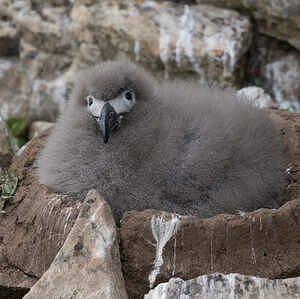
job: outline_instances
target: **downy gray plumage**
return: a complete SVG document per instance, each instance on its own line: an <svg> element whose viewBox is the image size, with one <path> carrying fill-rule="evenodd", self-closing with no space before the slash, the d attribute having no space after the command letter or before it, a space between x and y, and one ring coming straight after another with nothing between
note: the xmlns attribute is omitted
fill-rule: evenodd
<svg viewBox="0 0 300 299"><path fill-rule="evenodd" d="M78 198L94 187L109 203L117 220L128 210L156 209L174 212L184 215L193 215L201 217L208 217L221 213L235 213L239 211L250 211L260 208L277 208L281 203L281 192L285 184L284 161L279 131L266 112L253 106L245 100L239 99L232 90L225 90L177 80L159 83L141 67L129 62L104 62L80 74L74 83L74 89L66 109L57 122L39 159L39 178L41 183L47 185L56 192L69 193Z"/></svg>

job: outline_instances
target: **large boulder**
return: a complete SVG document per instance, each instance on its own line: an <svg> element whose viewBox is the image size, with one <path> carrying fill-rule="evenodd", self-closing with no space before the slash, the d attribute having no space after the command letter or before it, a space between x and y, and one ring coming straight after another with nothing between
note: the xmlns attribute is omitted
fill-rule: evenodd
<svg viewBox="0 0 300 299"><path fill-rule="evenodd" d="M201 274L208 274L216 272L229 273L239 273L269 278L282 278L300 275L299 265L300 261L299 253L300 247L299 243L300 237L300 199L289 202L277 210L261 209L243 216L237 215L220 215L207 219L200 219L196 217L178 215L150 210L142 212L128 212L122 220L120 234L122 252L123 270L127 288L130 298L140 298L159 283L168 281L172 277L179 277L185 280L191 279Z"/></svg>
<svg viewBox="0 0 300 299"><path fill-rule="evenodd" d="M14 111L31 119L54 120L63 109L70 94L72 77L80 70L103 60L128 58L141 64L154 73L158 78L167 77L181 77L187 79L193 78L239 85L243 79L246 53L250 46L252 37L252 27L249 18L234 11L205 5L187 5L156 1L131 1L127 3L120 1L78 1L72 5L65 1L34 1L12 0L9 6L0 5L0 9L15 26L20 38L20 52L19 59L15 65L5 67L4 76L17 85L18 89L2 86L0 77L0 109L6 109L10 114Z"/></svg>
<svg viewBox="0 0 300 299"><path fill-rule="evenodd" d="M78 214L81 203L80 201L75 201L65 195L59 195L52 192L45 186L39 184L36 175L36 165L35 160L40 148L44 145L49 131L43 133L38 137L29 142L20 156L16 157L12 165L10 166L9 171L16 174L19 180L18 188L14 196L13 200L6 204L4 212L0 216L0 244L1 248L0 253L0 286L14 288L24 287L26 292L49 267L57 253L63 244ZM7 276L11 278L7 282Z"/></svg>
<svg viewBox="0 0 300 299"><path fill-rule="evenodd" d="M95 190L91 190L86 196L79 215L63 246L58 253L50 267L24 298L31 299L73 298L73 296L79 299L95 299L99 298L120 299L128 299L121 270L117 231L110 207L100 195Z"/></svg>

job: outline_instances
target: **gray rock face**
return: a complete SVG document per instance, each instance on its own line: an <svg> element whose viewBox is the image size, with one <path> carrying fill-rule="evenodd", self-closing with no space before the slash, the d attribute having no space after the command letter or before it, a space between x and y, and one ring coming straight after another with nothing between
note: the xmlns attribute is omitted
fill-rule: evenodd
<svg viewBox="0 0 300 299"><path fill-rule="evenodd" d="M0 57L3 56L14 56L18 55L18 46L19 40L17 35L17 31L14 24L13 23L8 21L3 20L3 16L5 20L5 17L2 12L3 7L0 3Z"/></svg>
<svg viewBox="0 0 300 299"><path fill-rule="evenodd" d="M128 298L125 290L125 286L121 270L117 233L116 228L110 208L104 200L97 192L92 190L88 194L83 204L79 215L63 246L58 253L50 267L47 271L24 298L28 299L49 298L69 298L88 299L99 298L122 299Z"/></svg>
<svg viewBox="0 0 300 299"><path fill-rule="evenodd" d="M246 276L238 274L226 274L215 273L210 275L203 275L193 279L186 281L179 278L171 278L168 283L163 283L159 285L144 296L144 299L156 299L160 298L169 299L181 298L188 299L196 299L200 298L211 299L217 299L221 298L226 299L236 298L251 299L255 298L290 299L298 298L300 295L300 277L296 278L272 280L250 276Z"/></svg>
<svg viewBox="0 0 300 299"><path fill-rule="evenodd" d="M29 105L29 101L23 93L22 95L21 88L23 85L23 80L25 80L22 76L19 68L18 59L15 57L8 58L0 58L0 115L5 121L11 117L25 117L28 113Z"/></svg>
<svg viewBox="0 0 300 299"><path fill-rule="evenodd" d="M256 106L260 108L270 108L274 106L275 106L270 96L261 88L254 86L250 86L252 87L246 87L239 90L238 90L237 94L244 99L245 99L251 102Z"/></svg>
<svg viewBox="0 0 300 299"><path fill-rule="evenodd" d="M5 123L1 117L0 115L0 170L1 172L1 167L8 167L10 164L13 154L8 144L7 138L8 132L8 130Z"/></svg>
<svg viewBox="0 0 300 299"><path fill-rule="evenodd" d="M285 109L290 109L294 111L300 111L300 83L299 79L300 75L300 52L295 50L286 43L277 41L262 35L255 35L251 48L247 68L246 80L254 84L260 84L272 97L280 108Z"/></svg>
<svg viewBox="0 0 300 299"><path fill-rule="evenodd" d="M259 32L269 35L281 40L287 41L296 48L300 49L300 4L299 0L290 0L286 1L276 0L264 0L266 1L257 0L197 0L197 3L206 3L224 7L235 8L244 11L244 12L253 16L256 22L256 26Z"/></svg>
<svg viewBox="0 0 300 299"><path fill-rule="evenodd" d="M63 111L65 102L70 93L72 76L81 69L107 59L129 58L140 63L160 77L182 77L237 84L242 80L245 61L245 54L249 48L252 37L252 27L249 19L232 10L226 10L205 5L197 5L191 6L167 2L149 1L130 1L126 4L122 1L100 1L92 3L88 1L78 1L71 7L64 1L43 1L33 4L29 1L15 0L3 8L3 12L15 27L20 38L20 57L14 68L6 67L4 77L10 79L17 90L0 85L0 110L28 115L30 119L54 120L59 112Z"/></svg>

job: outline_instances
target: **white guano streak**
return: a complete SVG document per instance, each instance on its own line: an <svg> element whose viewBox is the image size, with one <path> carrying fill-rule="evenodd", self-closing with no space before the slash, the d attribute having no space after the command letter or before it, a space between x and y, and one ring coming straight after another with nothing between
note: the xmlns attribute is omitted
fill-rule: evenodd
<svg viewBox="0 0 300 299"><path fill-rule="evenodd" d="M186 54L192 64L195 71L200 74L201 72L199 65L196 61L195 56L194 58L192 39L193 35L194 21L192 13L190 10L188 4L184 5L184 12L182 16L180 17L179 30L179 37L176 43L176 47L175 51L176 57L176 62L179 68L181 65L181 49L183 49L185 54Z"/></svg>
<svg viewBox="0 0 300 299"><path fill-rule="evenodd" d="M153 270L151 272L148 277L150 288L152 288L157 276L160 271L160 269L163 264L163 251L164 247L174 234L175 235L179 226L179 216L173 213L171 219L166 219L165 214L157 216L153 216L151 220L151 227L153 236L156 241L156 254L154 262Z"/></svg>

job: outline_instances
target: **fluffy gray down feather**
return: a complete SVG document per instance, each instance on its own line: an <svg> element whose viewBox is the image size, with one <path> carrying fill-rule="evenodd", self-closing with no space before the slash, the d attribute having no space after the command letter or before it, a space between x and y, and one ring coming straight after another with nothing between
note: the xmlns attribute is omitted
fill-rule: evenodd
<svg viewBox="0 0 300 299"><path fill-rule="evenodd" d="M283 158L283 147L279 131L266 112L253 106L245 99L238 98L232 90L212 88L191 82L175 81L157 82L141 67L129 62L104 62L80 74L75 81L74 89L66 109L59 119L39 157L39 181L55 191L73 195L77 198L83 197L88 190L95 188L109 203L117 220L128 210L155 209L202 217L209 217L221 213L235 213L239 211L250 211L260 208L277 208L281 203L281 193L285 184L285 162ZM136 103L132 110L124 116L120 128L112 133L107 144L104 143L94 120L88 112L86 98L88 94L107 102L126 89L132 90L136 97Z"/></svg>

